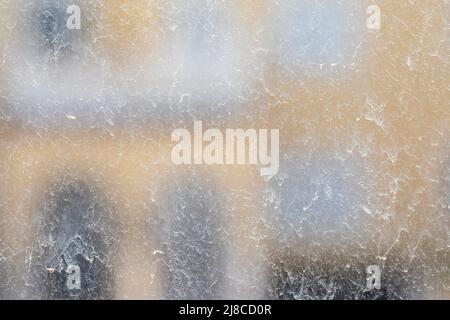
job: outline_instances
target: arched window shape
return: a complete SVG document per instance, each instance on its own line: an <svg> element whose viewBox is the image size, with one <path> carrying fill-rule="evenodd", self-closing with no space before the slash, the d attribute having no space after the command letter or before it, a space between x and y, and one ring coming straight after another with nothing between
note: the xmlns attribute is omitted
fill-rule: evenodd
<svg viewBox="0 0 450 320"><path fill-rule="evenodd" d="M300 236L304 239L312 239L326 241L327 236L335 242L344 237L349 238L363 229L363 218L370 210L367 205L366 189L368 181L363 168L349 158L345 159L329 154L325 154L308 160L296 161L287 161L280 166L280 171L274 189L277 199L278 206L275 215L281 231L280 235L284 238Z"/></svg>
<svg viewBox="0 0 450 320"><path fill-rule="evenodd" d="M279 173L271 183L271 191L268 198L271 204L270 220L274 230L276 241L267 257L271 264L270 273L271 293L273 298L284 299L355 299L364 289L366 263L372 261L374 257L371 245L371 239L376 234L371 227L373 208L368 205L368 191L373 187L366 169L360 161L352 157L345 157L333 152L324 151L319 153L300 155L291 154L281 161Z"/></svg>
<svg viewBox="0 0 450 320"><path fill-rule="evenodd" d="M365 9L354 10L360 5L359 1L352 0L348 1L322 0L288 0L280 2L277 29L278 49L281 60L288 68L299 67L303 70L320 65L341 64L349 64L353 61L355 52L360 44L364 30L360 21L364 21ZM364 17L358 20L358 16Z"/></svg>
<svg viewBox="0 0 450 320"><path fill-rule="evenodd" d="M196 182L192 182L177 187L169 201L169 214L170 220L167 227L167 254L168 274L167 295L168 299L209 299L220 298L220 287L222 282L224 266L222 254L223 250L220 239L220 213L219 206L207 185Z"/></svg>
<svg viewBox="0 0 450 320"><path fill-rule="evenodd" d="M245 43L239 43L237 22L226 2L214 1L176 1L177 5L168 10L172 23L168 27L168 32L171 36L169 42L171 73L175 73L177 81L173 81L173 76L169 77L171 88L171 95L177 95L177 100L186 95L190 96L191 103L200 102L211 104L211 100L216 101L229 100L237 96L244 77L235 71L243 69L240 52Z"/></svg>
<svg viewBox="0 0 450 320"><path fill-rule="evenodd" d="M31 264L28 276L32 285L32 298L55 299L108 299L113 297L113 272L112 259L114 246L112 224L106 207L100 202L99 197L84 183L77 180L57 186L49 192L50 197L44 205L39 228L39 233L33 247Z"/></svg>
<svg viewBox="0 0 450 320"><path fill-rule="evenodd" d="M207 66L203 65L215 66L219 65L221 61L221 57L227 53L227 41L226 37L227 31L226 29L227 25L225 13L223 8L212 2L194 1L189 1L185 4L182 4L179 14L179 18L181 18L180 29L176 35L177 46L181 51L179 52L186 64L194 63L194 66L207 70ZM194 67L190 72L195 72Z"/></svg>
<svg viewBox="0 0 450 320"><path fill-rule="evenodd" d="M9 80L4 85L4 95L19 121L25 121L29 126L64 125L71 125L73 118L82 119L93 114L98 114L98 104L104 104L106 95L111 98L113 94L109 89L105 92L105 80L107 76L107 61L102 58L99 41L95 41L97 34L102 31L98 27L101 14L100 1L42 0L19 0L5 2L5 21L13 27L0 38L6 44L4 53L5 65Z"/></svg>
<svg viewBox="0 0 450 320"><path fill-rule="evenodd" d="M39 47L42 54L46 56L51 60L55 60L64 57L72 50L72 46L75 38L74 37L80 33L75 33L67 27L67 20L69 16L67 9L71 4L70 2L65 0L61 1L57 0L39 0L36 5L34 16L34 25L31 29L36 31L36 37L39 42Z"/></svg>

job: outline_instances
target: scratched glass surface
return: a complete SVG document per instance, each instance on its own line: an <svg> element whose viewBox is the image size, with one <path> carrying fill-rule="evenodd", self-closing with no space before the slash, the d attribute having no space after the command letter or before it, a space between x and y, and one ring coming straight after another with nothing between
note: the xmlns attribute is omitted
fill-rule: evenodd
<svg viewBox="0 0 450 320"><path fill-rule="evenodd" d="M236 299L450 299L450 26L450 0L291 0L281 1L133 0L0 0L0 299ZM279 129L279 170L274 176L260 176L259 167L251 164L175 165L171 159L171 132L178 128L192 130L195 120L203 122L203 128Z"/></svg>

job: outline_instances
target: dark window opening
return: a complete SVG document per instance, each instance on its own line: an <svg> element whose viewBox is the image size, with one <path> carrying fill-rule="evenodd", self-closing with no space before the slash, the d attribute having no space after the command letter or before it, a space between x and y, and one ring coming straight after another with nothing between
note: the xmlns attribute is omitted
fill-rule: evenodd
<svg viewBox="0 0 450 320"><path fill-rule="evenodd" d="M66 25L68 16L66 9L70 5L64 1L44 0L38 4L35 19L36 19L39 44L41 49L45 55L49 55L49 62L56 61L68 55L72 49L73 37L74 33L73 30L69 30Z"/></svg>
<svg viewBox="0 0 450 320"><path fill-rule="evenodd" d="M223 277L223 262L222 255L223 251L220 239L220 231L219 206L207 186L197 183L191 183L183 186L179 186L169 204L169 208L172 218L169 226L167 248L168 270L169 268L167 295L169 299L212 299L219 298L220 287Z"/></svg>
<svg viewBox="0 0 450 320"><path fill-rule="evenodd" d="M113 280L112 263L113 234L111 223L108 222L107 211L99 199L86 184L79 182L71 182L50 192L50 200L44 205L42 219L40 225L38 238L33 247L32 260L30 275L32 279L34 296L46 299L109 299L113 297L112 278Z"/></svg>

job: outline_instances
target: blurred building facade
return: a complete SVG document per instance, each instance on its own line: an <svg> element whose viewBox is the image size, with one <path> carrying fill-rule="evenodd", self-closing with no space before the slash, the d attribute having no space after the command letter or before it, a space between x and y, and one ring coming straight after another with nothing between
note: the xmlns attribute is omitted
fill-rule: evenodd
<svg viewBox="0 0 450 320"><path fill-rule="evenodd" d="M125 298L276 298L281 299L450 298L449 243L450 164L448 145L450 132L449 3L441 0L411 1L229 1L19 1L3 1L0 6L2 59L0 69L0 297L4 298L98 299ZM280 173L265 180L255 166L175 166L170 159L172 130L180 127L191 129L195 119L212 128L276 128L280 130ZM381 267L381 290L366 290L367 269L371 264ZM74 4L81 8L81 30L66 29L67 7ZM381 9L381 30L369 30L366 24L368 6L375 4ZM80 285L73 281L70 266L79 266Z"/></svg>

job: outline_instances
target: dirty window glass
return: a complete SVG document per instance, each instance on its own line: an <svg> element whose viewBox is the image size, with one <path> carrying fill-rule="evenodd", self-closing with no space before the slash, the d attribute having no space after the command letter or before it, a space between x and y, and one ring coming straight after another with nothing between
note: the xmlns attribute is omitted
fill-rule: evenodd
<svg viewBox="0 0 450 320"><path fill-rule="evenodd" d="M284 299L288 300L347 299L450 299L450 206L449 1L307 0L190 1L105 0L3 0L0 5L0 299L199 299Z"/></svg>

